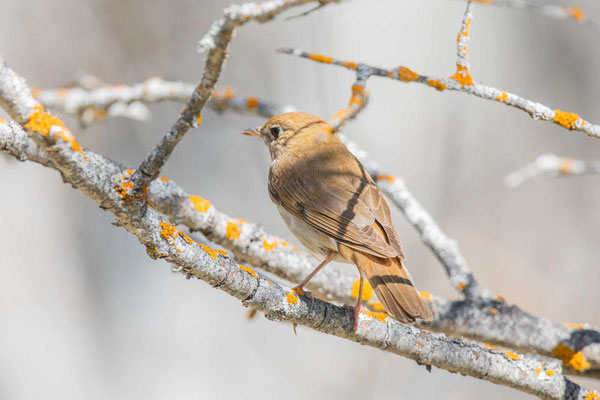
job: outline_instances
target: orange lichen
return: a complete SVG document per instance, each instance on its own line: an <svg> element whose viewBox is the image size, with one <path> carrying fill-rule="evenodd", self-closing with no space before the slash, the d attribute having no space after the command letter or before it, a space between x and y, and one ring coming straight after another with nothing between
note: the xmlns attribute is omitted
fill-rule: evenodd
<svg viewBox="0 0 600 400"><path fill-rule="evenodd" d="M259 100L258 102L258 98L254 97L248 97L246 100L246 105L248 109L252 109L258 106Z"/></svg>
<svg viewBox="0 0 600 400"><path fill-rule="evenodd" d="M43 106L39 103L35 105L34 110L29 116L29 121L23 126L26 128L36 132L44 136L49 137L51 132L50 132L53 127L58 129L58 131L54 133L54 138L61 138L64 142L69 143L72 150L82 153L82 149L71 133L60 119L45 112Z"/></svg>
<svg viewBox="0 0 600 400"><path fill-rule="evenodd" d="M345 67L353 70L357 70L358 68L358 64L354 62L344 62L343 65Z"/></svg>
<svg viewBox="0 0 600 400"><path fill-rule="evenodd" d="M502 351L509 357L514 360L518 360L519 359L519 355L513 352L506 350Z"/></svg>
<svg viewBox="0 0 600 400"><path fill-rule="evenodd" d="M458 65L457 68L456 73L449 78L452 79L461 84L462 89L466 86L470 86L474 84L474 83L470 74L467 68L463 65Z"/></svg>
<svg viewBox="0 0 600 400"><path fill-rule="evenodd" d="M201 125L202 120L202 116L200 113L197 115L196 122L195 126L197 127Z"/></svg>
<svg viewBox="0 0 600 400"><path fill-rule="evenodd" d="M422 298L426 300L430 301L432 300L432 296L430 292L424 291L420 291L419 293L421 297Z"/></svg>
<svg viewBox="0 0 600 400"><path fill-rule="evenodd" d="M308 58L314 61L325 63L329 64L333 62L333 58L318 54L310 54Z"/></svg>
<svg viewBox="0 0 600 400"><path fill-rule="evenodd" d="M298 304L298 297L293 293L288 292L286 298L287 296L287 300L288 304Z"/></svg>
<svg viewBox="0 0 600 400"><path fill-rule="evenodd" d="M258 276L256 272L252 269L243 265L241 265L239 266L241 270L251 275L255 278L258 278Z"/></svg>
<svg viewBox="0 0 600 400"><path fill-rule="evenodd" d="M390 175L377 175L376 178L376 180L387 180L389 182L393 182L397 179L396 178Z"/></svg>
<svg viewBox="0 0 600 400"><path fill-rule="evenodd" d="M385 322L388 316L386 313L381 312L361 311L364 314L370 317L376 318L377 319L381 322Z"/></svg>
<svg viewBox="0 0 600 400"><path fill-rule="evenodd" d="M0 118L0 123L5 123L6 121L4 119Z"/></svg>
<svg viewBox="0 0 600 400"><path fill-rule="evenodd" d="M496 308L492 307L490 307L489 310L490 314L495 315L499 312L498 311Z"/></svg>
<svg viewBox="0 0 600 400"><path fill-rule="evenodd" d="M466 288L466 284L462 282L459 282L458 285L458 289L462 291L463 290Z"/></svg>
<svg viewBox="0 0 600 400"><path fill-rule="evenodd" d="M495 98L497 101L506 102L508 97L508 94L506 92L502 91L500 95L496 96L496 98Z"/></svg>
<svg viewBox="0 0 600 400"><path fill-rule="evenodd" d="M239 218L234 218L235 221L241 224L247 224L248 222L247 220Z"/></svg>
<svg viewBox="0 0 600 400"><path fill-rule="evenodd" d="M32 98L38 98L40 93L41 93L41 88L35 88L31 89Z"/></svg>
<svg viewBox="0 0 600 400"><path fill-rule="evenodd" d="M377 312L383 312L386 310L381 302L371 302L368 304L371 309Z"/></svg>
<svg viewBox="0 0 600 400"><path fill-rule="evenodd" d="M160 235L165 239L175 239L175 235L177 234L177 228L173 225L167 222L161 221L160 220L159 225L161 228Z"/></svg>
<svg viewBox="0 0 600 400"><path fill-rule="evenodd" d="M284 247L288 247L288 243L284 241L280 241L280 242L279 244Z"/></svg>
<svg viewBox="0 0 600 400"><path fill-rule="evenodd" d="M191 195L189 198L192 204L196 211L203 213L207 211L210 207L211 205L210 201L207 200L199 196Z"/></svg>
<svg viewBox="0 0 600 400"><path fill-rule="evenodd" d="M214 249L215 252L219 254L224 256L228 256L228 252L224 250L220 249Z"/></svg>
<svg viewBox="0 0 600 400"><path fill-rule="evenodd" d="M191 244L195 243L195 241L188 236L185 232L179 231L178 234L186 243Z"/></svg>
<svg viewBox="0 0 600 400"><path fill-rule="evenodd" d="M472 0L472 1L480 3L490 4L493 3L493 0Z"/></svg>
<svg viewBox="0 0 600 400"><path fill-rule="evenodd" d="M485 343L484 342L482 346L487 349L497 349L497 346L491 344Z"/></svg>
<svg viewBox="0 0 600 400"><path fill-rule="evenodd" d="M301 250L295 246L292 246L293 250L298 253L300 254L301 252Z"/></svg>
<svg viewBox="0 0 600 400"><path fill-rule="evenodd" d="M240 237L241 231L240 227L235 223L231 221L228 221L226 227L226 231L225 235L228 239L233 241L234 240L238 239Z"/></svg>
<svg viewBox="0 0 600 400"><path fill-rule="evenodd" d="M541 369L539 368L537 368L533 371L538 375L541 373Z"/></svg>
<svg viewBox="0 0 600 400"><path fill-rule="evenodd" d="M577 323L565 322L562 324L566 327L572 328L575 329L584 329L584 325Z"/></svg>
<svg viewBox="0 0 600 400"><path fill-rule="evenodd" d="M553 111L555 111L555 115L553 119L554 122L562 126L567 129L571 130L576 128L575 122L580 118L578 114L574 113L564 112L558 109Z"/></svg>
<svg viewBox="0 0 600 400"><path fill-rule="evenodd" d="M600 397L598 394L592 392L588 392L585 397L585 400L592 400L599 399Z"/></svg>
<svg viewBox="0 0 600 400"><path fill-rule="evenodd" d="M502 303L506 303L506 299L503 296L499 295L497 296L497 300L501 302Z"/></svg>
<svg viewBox="0 0 600 400"><path fill-rule="evenodd" d="M586 361L584 354L581 352L577 352L564 343L559 343L552 351L552 356L561 360L564 364L569 366L578 371L582 371L586 370L590 368L590 363Z"/></svg>
<svg viewBox="0 0 600 400"><path fill-rule="evenodd" d="M218 256L217 252L213 249L209 247L202 244L198 243L198 246L202 248L211 258L216 259Z"/></svg>
<svg viewBox="0 0 600 400"><path fill-rule="evenodd" d="M367 301L373 297L373 289L369 282L365 280L363 283L362 299L363 301ZM353 283L351 290L351 294L354 298L358 299L360 286L360 280L358 277Z"/></svg>
<svg viewBox="0 0 600 400"><path fill-rule="evenodd" d="M161 176L159 176L159 179L166 183L170 182L169 181L169 179L165 177Z"/></svg>
<svg viewBox="0 0 600 400"><path fill-rule="evenodd" d="M436 80L430 79L432 80L428 80L427 83L429 86L434 88L438 90L438 91L442 91L446 89L446 84L437 80Z"/></svg>
<svg viewBox="0 0 600 400"><path fill-rule="evenodd" d="M553 369L550 369L546 371L546 375L551 376L553 376L555 372Z"/></svg>
<svg viewBox="0 0 600 400"><path fill-rule="evenodd" d="M572 168L573 160L569 158L563 158L559 169L560 172L566 174L570 173L572 170Z"/></svg>
<svg viewBox="0 0 600 400"><path fill-rule="evenodd" d="M331 126L327 125L326 125L322 128L325 133L333 134L333 130Z"/></svg>
<svg viewBox="0 0 600 400"><path fill-rule="evenodd" d="M271 251L277 246L278 242L277 240L273 240L273 242L268 242L264 237L262 240L263 247L265 251Z"/></svg>
<svg viewBox="0 0 600 400"><path fill-rule="evenodd" d="M293 289L292 287L292 292L293 292L298 295L305 295L305 293L303 289L299 287L294 287Z"/></svg>
<svg viewBox="0 0 600 400"><path fill-rule="evenodd" d="M576 20L576 21L583 22L586 20L586 16L584 12L578 7L569 7L571 8L567 8L567 10L570 14L572 18Z"/></svg>
<svg viewBox="0 0 600 400"><path fill-rule="evenodd" d="M407 82L415 81L419 78L419 74L418 74L406 67L400 66L398 69L398 73L400 80Z"/></svg>

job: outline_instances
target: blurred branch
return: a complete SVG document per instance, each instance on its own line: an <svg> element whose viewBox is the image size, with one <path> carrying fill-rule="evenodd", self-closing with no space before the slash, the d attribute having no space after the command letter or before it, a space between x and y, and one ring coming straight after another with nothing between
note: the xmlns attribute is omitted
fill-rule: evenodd
<svg viewBox="0 0 600 400"><path fill-rule="evenodd" d="M559 324L527 314L515 306L508 306L488 294L484 299L481 294L478 301L449 301L422 291L422 296L431 303L435 316L434 321L421 326L440 332L466 337L523 351L556 357L557 350L574 349L558 358L564 361L568 372L589 376L597 376L600 369L600 331L581 325ZM162 178L151 182L148 194L148 203L156 210L168 216L172 223L186 225L191 231L200 231L210 240L230 250L240 262L251 264L291 282L300 282L314 267L312 260L280 238L269 234L261 226L222 213L206 199L188 194L171 180ZM421 234L424 240L447 268L454 271L452 280L464 292L473 293L473 279L464 259L459 253L455 242L445 236L438 226L408 191L401 180L382 175L379 167L355 144L346 139L342 138L373 175L381 177L377 181L381 189L399 204L405 215ZM318 273L307 288L324 298L347 304L353 303L358 295L351 290L358 280L353 270L333 265ZM14 124L0 124L0 148L20 159L28 159L47 165L51 163L21 129L14 130ZM365 299L369 308L374 311L382 311L381 304L370 297ZM272 104L271 112L278 115L284 109L294 109L289 106L280 109ZM470 279L471 285L461 286ZM476 291L486 291L478 286Z"/></svg>
<svg viewBox="0 0 600 400"><path fill-rule="evenodd" d="M271 320L286 320L413 359L420 363L484 379L546 398L583 398L592 392L564 378L560 364L552 361L542 362L536 358L508 352L500 352L458 339L450 339L395 322L383 314L373 313L361 313L357 332L353 331L352 312L346 308L296 295L289 288L267 280L249 268L237 264L223 252L198 244L173 225L162 220L157 212L149 207L144 214L137 213L137 206L129 196L134 189L125 178L130 173L108 159L79 147L66 126L57 118L44 111L42 106L33 99L23 79L4 65L0 67L0 105L26 130L28 135L51 162L51 166L59 171L65 181L77 188L117 218L117 224L136 236L152 258L163 258L177 267L176 271L186 276L201 279L241 300L244 305L260 310Z"/></svg>
<svg viewBox="0 0 600 400"><path fill-rule="evenodd" d="M542 176L549 178L592 174L596 174L600 173L600 161L593 161L589 162L565 157L560 157L550 153L539 156L530 164L508 175L504 180L504 184L510 188L514 188L529 180Z"/></svg>
<svg viewBox="0 0 600 400"><path fill-rule="evenodd" d="M586 26L596 32L600 32L600 25L598 22L588 19L587 15L578 7L574 6L570 7L566 7L557 5L551 5L544 2L540 2L533 0L472 0L481 4L502 6L507 8L520 9L530 12L544 15L554 19L568 19L573 20Z"/></svg>
<svg viewBox="0 0 600 400"><path fill-rule="evenodd" d="M208 32L199 42L198 51L206 54L204 70L201 80L176 121L169 131L146 157L135 171L131 178L137 193L143 192L150 182L156 178L177 144L191 127L197 127L201 122L201 110L213 91L228 53L229 42L233 39L235 29L251 21L257 21L262 23L272 20L275 16L289 8L306 4L307 0L272 0L261 3L250 2L239 5L233 5L224 10L225 17L214 22ZM317 0L321 5L340 0Z"/></svg>

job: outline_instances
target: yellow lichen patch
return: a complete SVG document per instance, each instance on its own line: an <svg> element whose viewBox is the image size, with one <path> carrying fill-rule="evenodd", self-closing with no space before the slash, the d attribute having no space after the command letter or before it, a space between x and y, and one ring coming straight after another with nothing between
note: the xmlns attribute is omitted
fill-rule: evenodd
<svg viewBox="0 0 600 400"><path fill-rule="evenodd" d="M177 234L177 228L173 225L167 222L161 221L160 220L159 225L161 228L160 234L162 238L167 239L175 239L175 235Z"/></svg>
<svg viewBox="0 0 600 400"><path fill-rule="evenodd" d="M170 182L169 181L169 179L165 177L161 176L159 176L159 179L166 183Z"/></svg>
<svg viewBox="0 0 600 400"><path fill-rule="evenodd" d="M195 243L195 241L190 238L185 232L179 231L178 234L186 243L191 244Z"/></svg>
<svg viewBox="0 0 600 400"><path fill-rule="evenodd" d="M599 399L600 397L598 394L592 392L588 392L585 397L585 400L592 400Z"/></svg>
<svg viewBox="0 0 600 400"><path fill-rule="evenodd" d="M344 62L343 65L345 67L353 70L357 70L358 66L358 64L354 62Z"/></svg>
<svg viewBox="0 0 600 400"><path fill-rule="evenodd" d="M279 244L284 247L288 247L289 244L288 243L284 241L280 241L280 242Z"/></svg>
<svg viewBox="0 0 600 400"><path fill-rule="evenodd" d="M484 342L482 346L487 349L497 349L497 346L491 344L485 343Z"/></svg>
<svg viewBox="0 0 600 400"><path fill-rule="evenodd" d="M499 312L498 311L496 308L492 307L490 307L489 310L490 314L495 315Z"/></svg>
<svg viewBox="0 0 600 400"><path fill-rule="evenodd" d="M315 61L328 64L332 63L333 59L330 57L325 56L318 54L310 54L308 58Z"/></svg>
<svg viewBox="0 0 600 400"><path fill-rule="evenodd" d="M563 343L559 343L552 351L552 356L561 360L564 364L569 366L578 371L582 371L586 370L590 368L590 363L586 361L584 354L581 352L576 352L567 345Z"/></svg>
<svg viewBox="0 0 600 400"><path fill-rule="evenodd" d="M71 90L72 89L66 88L60 88L56 90L56 93L59 98L62 98L66 97Z"/></svg>
<svg viewBox="0 0 600 400"><path fill-rule="evenodd" d="M554 122L562 126L567 129L571 130L575 128L575 122L580 118L578 114L574 113L564 112L558 109L553 111L555 111L555 115L553 119Z"/></svg>
<svg viewBox="0 0 600 400"><path fill-rule="evenodd" d="M419 75L413 71L406 67L400 66L398 69L398 73L400 80L407 82L416 81L419 77Z"/></svg>
<svg viewBox="0 0 600 400"><path fill-rule="evenodd" d="M248 109L252 109L257 107L259 102L258 103L258 98L254 97L248 97L246 100L246 105Z"/></svg>
<svg viewBox="0 0 600 400"><path fill-rule="evenodd" d="M131 169L126 169L125 172L129 175L131 175L134 171Z"/></svg>
<svg viewBox="0 0 600 400"><path fill-rule="evenodd" d="M241 224L247 224L248 222L247 220L239 218L234 218L235 221Z"/></svg>
<svg viewBox="0 0 600 400"><path fill-rule="evenodd" d="M299 287L294 287L293 289L292 287L292 292L293 292L298 295L305 295L305 293L303 289Z"/></svg>
<svg viewBox="0 0 600 400"><path fill-rule="evenodd" d="M584 329L584 325L577 323L565 322L562 324L566 327L572 328L575 329Z"/></svg>
<svg viewBox="0 0 600 400"><path fill-rule="evenodd" d="M298 297L293 293L288 292L286 298L287 296L287 300L288 304L298 304Z"/></svg>
<svg viewBox="0 0 600 400"><path fill-rule="evenodd" d="M570 173L572 170L572 166L573 160L569 158L563 158L559 169L560 172L566 174Z"/></svg>
<svg viewBox="0 0 600 400"><path fill-rule="evenodd" d="M70 144L71 149L80 153L82 153L82 149L71 133L60 119L45 112L43 106L39 103L34 107L34 111L29 116L29 121L23 126L26 128L36 132L44 136L48 137L52 128L55 127L59 129L54 135L55 137L60 138L65 142Z"/></svg>
<svg viewBox="0 0 600 400"><path fill-rule="evenodd" d="M369 282L365 280L363 282L362 301L367 301L373 297L373 289ZM360 286L360 280L358 277L353 283L352 287L351 292L352 297L358 299L359 292Z"/></svg>
<svg viewBox="0 0 600 400"><path fill-rule="evenodd" d="M553 376L555 372L553 369L550 369L546 371L546 375L551 376Z"/></svg>
<svg viewBox="0 0 600 400"><path fill-rule="evenodd" d="M458 285L458 289L462 291L463 290L466 288L466 284L462 282L459 282Z"/></svg>
<svg viewBox="0 0 600 400"><path fill-rule="evenodd" d="M509 357L514 360L518 360L519 359L519 355L513 352L506 350L502 351Z"/></svg>
<svg viewBox="0 0 600 400"><path fill-rule="evenodd" d="M38 98L40 93L41 93L41 88L32 88L31 91L32 97L37 99Z"/></svg>
<svg viewBox="0 0 600 400"><path fill-rule="evenodd" d="M248 267L241 265L239 266L241 270L251 275L255 278L258 278L258 276L256 272L252 269Z"/></svg>
<svg viewBox="0 0 600 400"><path fill-rule="evenodd" d="M231 221L228 221L227 223L225 236L230 240L235 240L239 238L241 233L241 230L239 226L235 223Z"/></svg>
<svg viewBox="0 0 600 400"><path fill-rule="evenodd" d="M199 113L196 119L196 127L200 126L202 121L202 115Z"/></svg>
<svg viewBox="0 0 600 400"><path fill-rule="evenodd" d="M506 299L503 296L499 295L497 296L497 300L501 302L502 303L506 303Z"/></svg>
<svg viewBox="0 0 600 400"><path fill-rule="evenodd" d="M5 123L6 121L4 119L0 118L0 123Z"/></svg>
<svg viewBox="0 0 600 400"><path fill-rule="evenodd" d="M389 182L393 182L397 179L396 178L390 175L377 175L376 178L376 180L387 180Z"/></svg>
<svg viewBox="0 0 600 400"><path fill-rule="evenodd" d="M214 249L215 252L219 254L224 256L228 256L228 252L224 250L220 249Z"/></svg>
<svg viewBox="0 0 600 400"><path fill-rule="evenodd" d="M480 3L489 4L493 3L493 0L472 0L472 1Z"/></svg>
<svg viewBox="0 0 600 400"><path fill-rule="evenodd" d="M508 97L508 94L506 92L502 91L500 95L496 96L496 98L495 98L497 101L506 102Z"/></svg>
<svg viewBox="0 0 600 400"><path fill-rule="evenodd" d="M333 130L331 126L327 125L322 128L325 133L333 134Z"/></svg>
<svg viewBox="0 0 600 400"><path fill-rule="evenodd" d="M371 309L377 312L383 312L386 310L381 302L371 302L368 304Z"/></svg>
<svg viewBox="0 0 600 400"><path fill-rule="evenodd" d="M541 369L539 368L537 368L533 371L538 375L541 373Z"/></svg>
<svg viewBox="0 0 600 400"><path fill-rule="evenodd" d="M427 81L427 83L429 86L434 88L438 90L438 91L442 91L446 89L446 84L437 80L436 80L431 79Z"/></svg>
<svg viewBox="0 0 600 400"><path fill-rule="evenodd" d="M570 13L570 14L572 18L576 20L576 21L583 22L586 20L586 16L584 12L578 7L571 7L566 10Z"/></svg>
<svg viewBox="0 0 600 400"><path fill-rule="evenodd" d="M277 246L278 242L277 240L273 240L273 242L269 242L264 237L262 240L263 247L265 251L271 251Z"/></svg>
<svg viewBox="0 0 600 400"><path fill-rule="evenodd" d="M207 211L210 207L211 205L210 201L207 200L199 196L191 195L189 198L192 204L196 211L203 213Z"/></svg>
<svg viewBox="0 0 600 400"><path fill-rule="evenodd" d="M376 318L377 319L381 322L385 322L388 316L386 313L382 312L360 311L370 317Z"/></svg>
<svg viewBox="0 0 600 400"><path fill-rule="evenodd" d="M207 246L198 243L198 247L199 245L211 258L216 259L218 256L217 252L213 249Z"/></svg>
<svg viewBox="0 0 600 400"><path fill-rule="evenodd" d="M462 88L473 85L473 81L471 76L468 70L465 66L461 65L459 65L458 64L456 73L449 78L452 79L460 83Z"/></svg>
<svg viewBox="0 0 600 400"><path fill-rule="evenodd" d="M432 296L430 292L424 291L420 291L419 293L421 297L422 298L426 300L430 301L432 300Z"/></svg>

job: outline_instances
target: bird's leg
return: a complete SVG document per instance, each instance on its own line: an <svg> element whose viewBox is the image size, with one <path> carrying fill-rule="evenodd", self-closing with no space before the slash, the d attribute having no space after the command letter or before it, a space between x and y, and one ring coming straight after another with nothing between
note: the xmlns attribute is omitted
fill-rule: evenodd
<svg viewBox="0 0 600 400"><path fill-rule="evenodd" d="M334 252L330 252L328 256L304 279L301 283L292 289L295 293L302 294L304 294L304 290L303 288L318 272L330 262L332 261L336 253Z"/></svg>
<svg viewBox="0 0 600 400"><path fill-rule="evenodd" d="M364 280L362 273L358 272L360 273L360 279L359 288L358 299L357 303L354 308L354 323L353 330L355 331L357 330L359 315L361 309L362 303L362 296Z"/></svg>

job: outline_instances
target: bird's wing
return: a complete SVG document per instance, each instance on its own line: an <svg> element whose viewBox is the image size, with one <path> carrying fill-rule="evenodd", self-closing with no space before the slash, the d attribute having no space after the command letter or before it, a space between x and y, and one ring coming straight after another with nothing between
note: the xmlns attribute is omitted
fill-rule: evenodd
<svg viewBox="0 0 600 400"><path fill-rule="evenodd" d="M315 229L348 246L379 257L397 257L404 258L398 237L392 225L389 206L368 174L356 159L352 158L356 164L351 173L347 172L334 177L335 170L309 175L294 173L281 174L273 173L269 183L269 192L272 199L293 215L301 219Z"/></svg>

